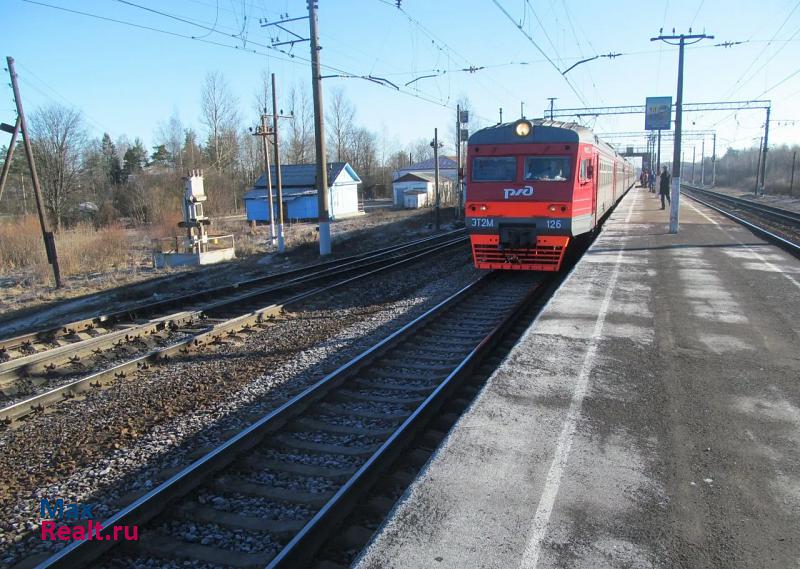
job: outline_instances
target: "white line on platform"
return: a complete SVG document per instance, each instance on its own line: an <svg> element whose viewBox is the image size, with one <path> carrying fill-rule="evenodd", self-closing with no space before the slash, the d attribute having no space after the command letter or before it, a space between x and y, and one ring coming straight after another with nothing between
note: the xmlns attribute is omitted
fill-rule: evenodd
<svg viewBox="0 0 800 569"><path fill-rule="evenodd" d="M593 368L595 357L602 334L606 316L618 276L624 250L621 246L617 255L612 274L602 301L589 345L583 360L579 376L574 389L567 415L557 442L556 451L547 476L542 494L529 533L529 539L520 563L520 569L535 569L540 555L542 542L547 532L549 522L569 455L583 402L588 389L589 376ZM640 192L635 192L634 197L629 206L623 232L627 232L634 209L639 200Z"/></svg>
<svg viewBox="0 0 800 569"><path fill-rule="evenodd" d="M800 289L800 282L789 274L784 271L779 267L770 262L766 259L757 251L750 246L744 243L733 235L721 224L709 216L704 212L691 203L686 204L700 215L704 217L719 228L722 232L735 241L748 249L766 266L773 272L777 272L785 277L793 284Z"/></svg>

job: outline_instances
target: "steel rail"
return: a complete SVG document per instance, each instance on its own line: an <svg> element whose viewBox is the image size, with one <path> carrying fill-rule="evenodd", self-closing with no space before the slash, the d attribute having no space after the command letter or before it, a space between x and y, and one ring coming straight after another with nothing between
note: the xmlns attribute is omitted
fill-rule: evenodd
<svg viewBox="0 0 800 569"><path fill-rule="evenodd" d="M127 374L137 370L145 371L156 365L168 361L175 355L186 355L203 349L209 345L223 342L225 335L236 334L235 330L249 331L253 325L258 325L278 314L290 305L367 277L414 262L463 242L465 237L458 237L443 243L432 245L394 257L375 261L330 274L303 281L306 285L320 280L342 277L333 283L311 288L280 301L209 326L201 333L189 337L169 346L157 349L117 365L88 375L0 409L0 423L8 424L33 412L42 412L46 406L72 398L81 393L98 388L116 378L125 378ZM254 292L247 297L258 296ZM280 289L269 289L273 293ZM299 284L293 281L292 286Z"/></svg>
<svg viewBox="0 0 800 569"><path fill-rule="evenodd" d="M313 266L259 278L233 285L234 291L228 286L155 303L147 307L167 305L174 311L176 305L183 306L189 309L154 318L146 322L129 326L87 339L13 359L0 363L0 388L7 386L16 378L29 375L33 372L42 373L49 366L66 365L115 342L137 340L150 334L169 329L175 329L204 318L208 312L260 295L266 294L295 283L302 283L314 278L320 278L333 274L339 274L349 267L363 267L367 261L390 257L412 247L417 247L430 241L440 241L444 238L449 239L458 231L383 250L351 260L333 261ZM200 306L185 306L189 302L197 300L197 296L218 298ZM280 284L265 288L266 283L289 278ZM119 319L119 314L100 317L107 321Z"/></svg>
<svg viewBox="0 0 800 569"><path fill-rule="evenodd" d="M691 199L721 214L746 227L758 235L777 245L796 256L800 258L800 244L794 242L784 238L762 227L733 214L726 210L712 204L684 191L681 192Z"/></svg>
<svg viewBox="0 0 800 569"><path fill-rule="evenodd" d="M795 225L800 226L800 213L785 209L763 204L759 204L744 198L739 198L687 184L682 184L683 187L689 191L700 193L713 198L728 202L752 211L772 216Z"/></svg>
<svg viewBox="0 0 800 569"><path fill-rule="evenodd" d="M461 302L484 289L499 276L490 274L466 286L338 368L161 484L104 522L105 531L115 525L141 525L161 514L173 501L187 494L279 430L334 390L419 332L423 333L451 308L462 306ZM479 340L452 370L389 436L304 526L268 563L270 568L303 566L329 532L350 510L381 472L410 440L415 430L419 428L431 417L461 380L478 364L482 356L501 339L504 332L512 325L522 306L533 302L544 288L541 282L529 289L522 300L515 303L516 309L509 309L500 322ZM39 569L78 567L92 562L116 544L112 541L94 540L74 542L39 565Z"/></svg>
<svg viewBox="0 0 800 569"><path fill-rule="evenodd" d="M177 304L184 305L193 302L237 292L243 289L258 286L275 281L305 274L311 271L321 271L400 251L433 241L449 238L465 232L464 228L400 244L365 252L360 254L332 260L241 281L201 291L138 304L105 314L15 336L0 339L0 350L7 350L17 348L24 344L39 341L50 341L90 329L102 324L134 319L136 314L152 313L165 308L172 308Z"/></svg>

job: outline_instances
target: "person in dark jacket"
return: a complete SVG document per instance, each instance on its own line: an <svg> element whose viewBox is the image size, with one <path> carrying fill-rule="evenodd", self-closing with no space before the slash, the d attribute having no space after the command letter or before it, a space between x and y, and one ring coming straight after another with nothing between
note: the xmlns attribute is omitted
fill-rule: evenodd
<svg viewBox="0 0 800 569"><path fill-rule="evenodd" d="M670 203L670 187L671 177L667 171L667 167L664 166L661 173L660 178L660 185L659 185L661 201L661 209L664 210L665 208L665 197L667 203Z"/></svg>

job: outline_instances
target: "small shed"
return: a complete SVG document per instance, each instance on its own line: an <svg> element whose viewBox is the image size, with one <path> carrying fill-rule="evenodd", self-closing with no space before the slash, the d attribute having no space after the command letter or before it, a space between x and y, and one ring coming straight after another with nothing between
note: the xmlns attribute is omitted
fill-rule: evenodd
<svg viewBox="0 0 800 569"><path fill-rule="evenodd" d="M428 204L428 194L426 190L406 190L404 194L404 207L407 209L416 209L424 207Z"/></svg>
<svg viewBox="0 0 800 569"><path fill-rule="evenodd" d="M281 165L284 217L285 221L294 221L318 218L316 182L316 164L311 164ZM331 219L340 219L360 214L359 186L361 180L349 164L344 162L328 163L329 206ZM268 194L265 174L261 174L252 189L245 194L244 198L248 221L269 222ZM275 167L271 165L271 175L273 190L273 205L276 217L278 210L278 202Z"/></svg>
<svg viewBox="0 0 800 569"><path fill-rule="evenodd" d="M409 208L418 208L435 203L435 175L418 172L409 172L396 179L393 183L393 201L395 206ZM452 187L452 181L445 177L440 176L439 183L440 197L440 201L444 202ZM419 196L420 193L425 195L421 197L412 198L412 201L407 201L405 196Z"/></svg>

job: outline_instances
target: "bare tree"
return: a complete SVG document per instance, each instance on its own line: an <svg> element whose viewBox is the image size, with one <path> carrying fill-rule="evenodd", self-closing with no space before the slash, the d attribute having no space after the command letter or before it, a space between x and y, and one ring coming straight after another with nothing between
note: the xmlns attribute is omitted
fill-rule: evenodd
<svg viewBox="0 0 800 569"><path fill-rule="evenodd" d="M156 135L156 140L157 144L163 144L172 157L173 165L175 169L181 170L183 167L182 150L184 141L184 128L176 107L170 117L166 122L159 122L158 129Z"/></svg>
<svg viewBox="0 0 800 569"><path fill-rule="evenodd" d="M223 76L219 71L207 73L202 89L201 98L202 122L208 127L208 148L212 165L219 171L230 166L235 157L236 126L238 121L237 98L231 93Z"/></svg>
<svg viewBox="0 0 800 569"><path fill-rule="evenodd" d="M44 202L53 219L57 231L61 228L63 218L80 187L81 163L82 154L87 143L87 135L80 112L59 104L54 104L36 110L31 117L30 123L31 139L38 172L41 180Z"/></svg>
<svg viewBox="0 0 800 569"><path fill-rule="evenodd" d="M328 151L335 161L348 162L352 160L352 149L353 143L355 110L352 104L346 97L342 88L332 90L326 118L326 126L329 137L328 146Z"/></svg>
<svg viewBox="0 0 800 569"><path fill-rule="evenodd" d="M299 87L294 85L289 93L289 111L294 120L287 121L288 131L287 135L282 137L285 142L283 146L285 154L281 161L285 164L299 164L312 162L315 158L314 145L314 135L313 112L307 88L302 83Z"/></svg>

